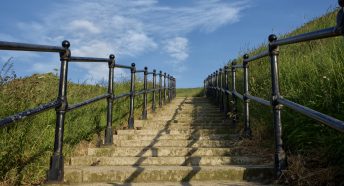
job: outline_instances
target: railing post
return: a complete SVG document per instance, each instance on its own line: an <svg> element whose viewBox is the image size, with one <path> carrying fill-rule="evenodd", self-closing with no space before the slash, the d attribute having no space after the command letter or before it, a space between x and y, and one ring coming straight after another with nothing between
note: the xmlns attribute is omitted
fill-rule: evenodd
<svg viewBox="0 0 344 186"><path fill-rule="evenodd" d="M218 76L219 78L218 74L218 70L216 70L215 75L215 87L216 85L215 96L216 94L215 101L218 106L220 104L219 99L219 85L218 87L219 83L218 84L219 81Z"/></svg>
<svg viewBox="0 0 344 186"><path fill-rule="evenodd" d="M155 112L156 110L156 102L155 104L156 100L156 71L154 68L153 73L153 88L152 103L152 112Z"/></svg>
<svg viewBox="0 0 344 186"><path fill-rule="evenodd" d="M215 92L215 80L214 82L215 78L215 73L214 71L211 75L211 82L212 88L211 95L212 101L215 101L215 95L216 97Z"/></svg>
<svg viewBox="0 0 344 186"><path fill-rule="evenodd" d="M148 68L146 67L144 67L144 91L145 91L143 95L143 109L141 119L145 120L146 118L147 120L147 82Z"/></svg>
<svg viewBox="0 0 344 186"><path fill-rule="evenodd" d="M167 88L167 102L170 102L170 76L168 73L167 78L167 86L166 84Z"/></svg>
<svg viewBox="0 0 344 186"><path fill-rule="evenodd" d="M134 106L135 90L135 74L136 70L135 63L132 63L131 66L131 72L130 95L130 99L129 112L128 127L130 129L134 129Z"/></svg>
<svg viewBox="0 0 344 186"><path fill-rule="evenodd" d="M249 138L253 137L252 136L252 132L250 126L249 106L250 99L247 98L247 95L249 95L249 77L248 66L248 62L245 62L245 60L243 62L244 80L244 117L244 132L243 136ZM246 53L243 57L243 59L247 59L249 58L249 55L247 54Z"/></svg>
<svg viewBox="0 0 344 186"><path fill-rule="evenodd" d="M223 112L224 109L223 102L224 104L223 100L223 96L224 98L223 94L224 94L222 90L223 90L223 79L222 81L223 75L223 71L221 67L219 70L219 87L218 85L219 89L219 107L221 112Z"/></svg>
<svg viewBox="0 0 344 186"><path fill-rule="evenodd" d="M108 89L108 93L109 95L107 99L107 126L105 130L105 134L104 143L105 145L109 145L113 144L113 139L112 120L113 109L114 93L113 88L114 76L115 58L115 57L112 53L109 57L109 61L108 64L109 68Z"/></svg>
<svg viewBox="0 0 344 186"><path fill-rule="evenodd" d="M162 74L163 76L162 71L160 71L159 76L159 105L160 109L162 106Z"/></svg>
<svg viewBox="0 0 344 186"><path fill-rule="evenodd" d="M231 113L232 123L232 127L236 127L237 119L237 99L235 94L234 93L236 90L236 70L235 65L237 64L236 61L237 60L233 60L231 64L232 66L231 65L232 79L232 104Z"/></svg>
<svg viewBox="0 0 344 186"><path fill-rule="evenodd" d="M163 81L164 85L164 88L163 91L164 89L163 94L164 94L163 97L163 103L165 106L166 102L166 71L164 74L164 83Z"/></svg>
<svg viewBox="0 0 344 186"><path fill-rule="evenodd" d="M174 76L170 76L169 83L169 102L172 102L173 86L173 81L172 83L173 77Z"/></svg>
<svg viewBox="0 0 344 186"><path fill-rule="evenodd" d="M68 67L68 63L71 53L69 49L70 43L66 40L62 42L62 45L65 49L65 51L60 53L60 59L61 63L60 74L59 84L58 101L61 103L59 107L56 108L56 125L55 132L54 147L54 151L52 156L50 160L50 167L47 174L47 182L63 182L64 174L64 160L62 151L63 149L63 143L64 125L65 115L68 107L67 96L67 81Z"/></svg>
<svg viewBox="0 0 344 186"><path fill-rule="evenodd" d="M224 94L224 113L226 118L228 117L229 107L229 95L226 91ZM226 66L228 65L224 66L224 78L225 82L224 84L225 90L229 90L228 81L228 66Z"/></svg>
<svg viewBox="0 0 344 186"><path fill-rule="evenodd" d="M277 39L276 35L270 35L269 38L269 52L271 67L271 71L272 93L272 97L273 119L274 123L275 143L275 172L277 177L278 177L282 174L282 170L286 169L287 165L285 152L283 148L282 134L281 113L282 105L278 103L277 98L280 97L279 82L278 66L278 62L279 48L276 46L271 45L271 42L276 41Z"/></svg>

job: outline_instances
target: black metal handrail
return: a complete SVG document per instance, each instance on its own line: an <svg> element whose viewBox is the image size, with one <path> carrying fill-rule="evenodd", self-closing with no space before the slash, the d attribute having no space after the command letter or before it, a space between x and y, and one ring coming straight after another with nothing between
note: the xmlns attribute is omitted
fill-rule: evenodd
<svg viewBox="0 0 344 186"><path fill-rule="evenodd" d="M112 54L107 58L81 57L71 56L70 43L66 40L62 42L62 47L55 46L41 45L0 41L0 50L32 51L41 52L58 52L60 55L61 68L60 69L59 85L58 96L56 100L22 112L0 119L0 127L3 127L15 122L23 119L29 116L35 115L54 108L56 109L56 122L54 148L54 152L50 161L50 166L47 178L48 182L59 182L63 181L64 171L64 160L62 152L65 114L69 112L87 105L107 98L107 120L104 141L104 145L108 145L113 144L113 131L112 126L113 104L114 101L121 98L130 97L128 125L128 129L134 129L134 96L143 94L143 106L141 119L147 119L147 94L152 92L152 111L155 112L156 108L156 92L159 91L159 106L162 106L162 100L165 105L167 98L169 102L176 97L176 79L172 76L164 74L160 71L160 78L159 87L157 87L156 78L157 75L156 70L149 72L147 67L142 70L136 70L135 63L133 63L129 66L118 64L115 61L115 56ZM70 62L104 62L108 63L109 70L108 83L108 88L107 93L73 105L68 105L67 96L67 86L68 64ZM115 96L113 86L114 82L114 68L131 69L130 92ZM135 74L140 72L144 72L144 88L140 91L135 91ZM148 88L148 82L147 77L149 74L153 75L153 84L152 88ZM162 76L164 76L164 83L162 87ZM161 94L162 89L164 93L163 98ZM166 83L166 78L168 82Z"/></svg>
<svg viewBox="0 0 344 186"><path fill-rule="evenodd" d="M237 120L237 98L244 100L244 130L243 137L252 137L250 126L249 103L252 100L266 106L271 106L273 111L273 119L275 138L275 170L276 176L280 176L283 170L287 168L285 152L283 148L282 134L281 111L283 105L302 114L325 124L341 132L344 132L344 122L332 117L291 101L282 97L279 90L278 63L279 46L286 45L320 39L339 36L344 34L344 14L343 10L344 0L340 0L338 1L341 8L337 15L337 25L333 27L281 39L277 39L276 35L271 35L268 37L269 43L266 50L256 55L251 57L246 53L243 57L242 64L238 65L235 60L223 69L224 73L222 73L222 69L211 74L204 81L204 89L206 96L215 100L215 101L227 116L229 105L230 102L232 106L231 114L232 124L235 127ZM271 74L271 78L272 86L271 91L272 95L270 101L250 95L249 90L249 80L248 67L249 63L267 56L270 56ZM236 89L236 69L243 69L244 94L240 94ZM229 88L228 83L231 79L232 85L231 89ZM231 101L229 101L229 95L233 96ZM227 72L232 72L230 77Z"/></svg>

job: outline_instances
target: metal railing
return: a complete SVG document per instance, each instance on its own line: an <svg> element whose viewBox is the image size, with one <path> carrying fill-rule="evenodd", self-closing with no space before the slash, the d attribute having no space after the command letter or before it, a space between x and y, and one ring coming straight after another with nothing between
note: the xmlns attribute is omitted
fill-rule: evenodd
<svg viewBox="0 0 344 186"><path fill-rule="evenodd" d="M157 74L155 70L148 72L148 68L146 67L142 70L136 70L135 63L133 63L129 66L122 65L115 62L115 56L112 54L107 58L77 57L71 56L70 43L66 40L62 42L62 47L54 46L28 44L24 43L19 43L0 41L0 50L30 51L43 52L56 52L60 54L60 60L61 64L59 82L58 96L56 100L22 112L4 118L0 120L0 127L3 127L30 116L55 108L56 110L56 123L54 143L54 152L50 161L50 167L47 176L48 182L59 182L63 181L64 171L64 160L62 152L63 146L64 125L65 115L68 112L82 107L89 104L105 99L107 99L107 120L105 132L104 144L107 145L113 144L113 131L112 126L113 102L118 99L126 97L130 97L128 125L128 129L134 129L134 97L143 94L143 106L141 119L147 119L147 95L152 92L152 111L156 112L156 93L159 92L159 106L162 107L162 99L164 104L176 97L176 80L174 77L161 72ZM68 64L71 62L87 62L108 63L109 70L108 83L108 89L106 94L98 96L80 103L69 105L67 99L67 86ZM119 95L114 94L114 68L119 68L130 69L131 73L130 88L130 92ZM144 73L144 81L143 90L139 91L135 91L135 73ZM153 88L148 88L147 75L153 75ZM160 78L159 86L157 88L156 78L159 74ZM162 77L164 77L164 83L162 87ZM162 90L164 94L162 98L161 94Z"/></svg>
<svg viewBox="0 0 344 186"><path fill-rule="evenodd" d="M252 100L261 104L272 107L273 113L273 119L275 142L275 163L274 165L276 176L279 177L283 170L287 168L286 155L283 148L281 114L282 106L285 106L302 114L325 124L341 132L344 132L344 122L332 117L291 101L282 97L280 93L278 67L278 56L280 52L279 46L314 40L339 36L344 35L344 19L343 12L344 0L339 0L339 4L341 7L337 15L337 26L282 39L277 39L277 36L272 34L268 38L269 43L266 50L256 55L251 57L247 54L244 54L242 64L237 64L236 60L233 60L228 66L224 66L224 69L220 69L207 77L204 82L205 95L214 100L225 114L230 113L230 117L234 127L237 122L237 98L243 100L243 107L244 127L243 136L251 138L252 134L250 124L249 106L250 100ZM270 101L250 95L249 90L249 71L248 67L251 62L268 56L270 57L271 75L271 99ZM236 70L241 69L243 70L243 80L244 84L243 95L236 91ZM228 86L228 83L231 79L232 85L231 90ZM232 72L230 77L227 72ZM229 112L230 104L231 103L231 111ZM231 94L231 101L229 99Z"/></svg>

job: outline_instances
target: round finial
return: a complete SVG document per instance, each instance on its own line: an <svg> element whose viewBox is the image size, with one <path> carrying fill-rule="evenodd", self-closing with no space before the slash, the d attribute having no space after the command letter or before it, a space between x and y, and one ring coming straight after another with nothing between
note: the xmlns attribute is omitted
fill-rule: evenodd
<svg viewBox="0 0 344 186"><path fill-rule="evenodd" d="M234 59L232 62L232 65L236 65L237 63L236 59L235 61Z"/></svg>
<svg viewBox="0 0 344 186"><path fill-rule="evenodd" d="M275 40L277 40L277 36L273 34L271 34L271 36L270 34L268 38L269 42L277 41Z"/></svg>
<svg viewBox="0 0 344 186"><path fill-rule="evenodd" d="M338 0L338 3L340 7L344 7L344 0Z"/></svg>
<svg viewBox="0 0 344 186"><path fill-rule="evenodd" d="M144 67L144 70L147 71L148 69L148 67Z"/></svg>
<svg viewBox="0 0 344 186"><path fill-rule="evenodd" d="M228 68L227 64L225 67L224 65L224 69L228 69Z"/></svg>
<svg viewBox="0 0 344 186"><path fill-rule="evenodd" d="M131 66L134 67L135 67L135 63L132 63Z"/></svg>
<svg viewBox="0 0 344 186"><path fill-rule="evenodd" d="M114 54L110 54L109 57L111 60L115 59L115 55Z"/></svg>
<svg viewBox="0 0 344 186"><path fill-rule="evenodd" d="M249 55L248 54L244 54L243 57L244 59L248 59L249 57Z"/></svg>
<svg viewBox="0 0 344 186"><path fill-rule="evenodd" d="M65 39L62 43L62 47L67 48L71 47L70 46L70 42L66 40Z"/></svg>
<svg viewBox="0 0 344 186"><path fill-rule="evenodd" d="M166 75L166 72L164 72L164 75Z"/></svg>
<svg viewBox="0 0 344 186"><path fill-rule="evenodd" d="M153 69L153 73L156 73L156 69Z"/></svg>
<svg viewBox="0 0 344 186"><path fill-rule="evenodd" d="M215 73L218 74L218 70L217 69Z"/></svg>
<svg viewBox="0 0 344 186"><path fill-rule="evenodd" d="M162 71L160 69L160 74L162 74Z"/></svg>
<svg viewBox="0 0 344 186"><path fill-rule="evenodd" d="M219 72L222 72L222 68L221 69L220 67Z"/></svg>

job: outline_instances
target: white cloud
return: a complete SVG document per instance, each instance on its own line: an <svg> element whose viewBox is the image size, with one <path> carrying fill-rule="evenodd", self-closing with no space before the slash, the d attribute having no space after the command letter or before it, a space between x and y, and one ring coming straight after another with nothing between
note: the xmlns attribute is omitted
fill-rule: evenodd
<svg viewBox="0 0 344 186"><path fill-rule="evenodd" d="M97 34L100 33L100 29L91 22L86 20L73 20L69 25L69 27L68 28L75 32L81 32L85 31L89 32L93 34Z"/></svg>
<svg viewBox="0 0 344 186"><path fill-rule="evenodd" d="M189 42L186 35L194 31L211 32L225 25L238 21L240 17L239 12L246 7L246 1L237 1L237 3L230 3L227 1L213 0L201 1L193 1L186 6L163 6L156 0L134 0L130 1L124 0L102 0L98 1L88 0L72 0L67 2L54 4L51 11L42 19L24 23L19 23L18 27L23 30L21 38L26 38L28 42L59 45L62 40L67 39L71 42L72 55L102 57L107 57L111 52L124 58L125 56L134 57L142 55L148 52L156 52L162 48L167 58L173 59L176 62L185 61L189 55ZM87 66L83 65L79 67L85 69L87 78L102 79L107 68L101 69L97 66L93 64ZM38 69L43 67L37 66ZM172 64L171 68L175 68Z"/></svg>
<svg viewBox="0 0 344 186"><path fill-rule="evenodd" d="M170 39L165 42L165 49L168 54L179 62L180 61L184 61L188 56L188 41L186 38L182 37L177 37Z"/></svg>

